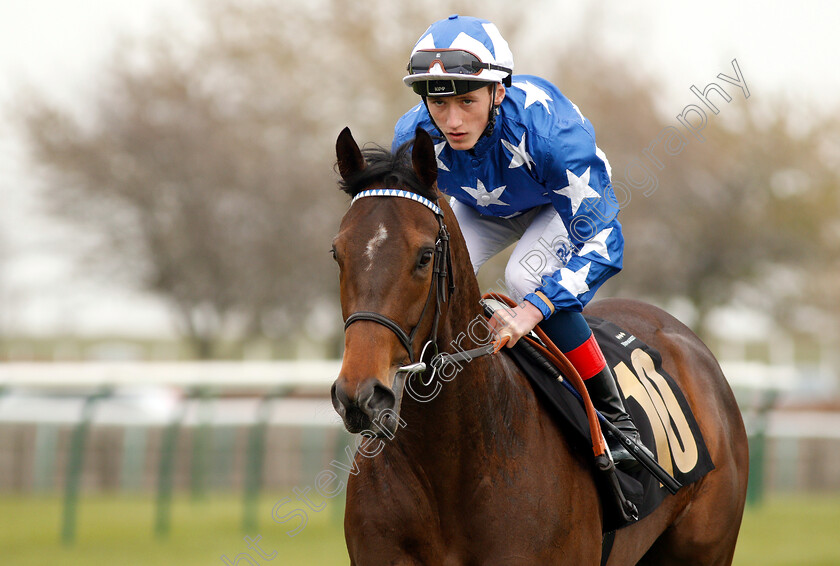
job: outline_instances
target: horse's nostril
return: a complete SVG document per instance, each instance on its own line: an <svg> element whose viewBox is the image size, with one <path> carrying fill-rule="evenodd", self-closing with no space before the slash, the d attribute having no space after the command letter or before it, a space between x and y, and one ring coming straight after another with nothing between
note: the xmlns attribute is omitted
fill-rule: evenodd
<svg viewBox="0 0 840 566"><path fill-rule="evenodd" d="M397 407L397 396L392 390L374 378L370 378L359 385L349 389L347 380L340 378L331 387L331 400L336 411L343 420L348 431L355 433L369 429L376 423L378 418L384 419L379 424L389 431L396 426L390 413Z"/></svg>
<svg viewBox="0 0 840 566"><path fill-rule="evenodd" d="M373 388L373 391L368 406L377 414L385 409L393 410L396 404L396 396L392 390L380 383L376 383Z"/></svg>
<svg viewBox="0 0 840 566"><path fill-rule="evenodd" d="M348 399L346 393L343 388L337 387L337 381L332 385L330 394L333 406L336 411L342 416L346 407Z"/></svg>

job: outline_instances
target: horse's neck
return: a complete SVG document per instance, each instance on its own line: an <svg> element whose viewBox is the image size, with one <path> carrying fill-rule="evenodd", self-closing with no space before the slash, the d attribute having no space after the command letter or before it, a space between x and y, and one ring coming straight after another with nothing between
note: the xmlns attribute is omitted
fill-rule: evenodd
<svg viewBox="0 0 840 566"><path fill-rule="evenodd" d="M432 400L421 401L404 395L402 412L406 426L398 436L400 448L414 464L431 469L447 460L460 459L462 463L481 460L482 455L510 444L512 437L520 433L521 414L528 414L529 397L522 392L521 376L498 355L478 357L459 364L455 373L450 366L448 375L439 375L436 381L440 388ZM446 311L437 340L440 351L452 353L471 349L487 343L489 329L484 323L479 288L460 228L446 199L440 199L438 203L443 210L450 235L453 280L455 291L447 300Z"/></svg>
<svg viewBox="0 0 840 566"><path fill-rule="evenodd" d="M494 474L493 470L487 468L487 461L502 461L510 459L510 450L526 443L527 416L535 413L534 408L527 405L533 400L525 395L510 364L503 361L501 354L473 359L462 364L462 368L448 381L439 380L440 388L433 400L427 402L405 399L406 405L403 414L406 426L396 437L401 460L414 473L429 496L439 501L455 500L459 489L483 474Z"/></svg>
<svg viewBox="0 0 840 566"><path fill-rule="evenodd" d="M448 368L447 375L438 375L438 382L441 388L433 403L420 403L418 416L423 426L433 429L435 435L445 434L454 438L466 431L493 426L492 420L488 422L487 413L493 407L488 405L493 397L499 395L499 386L512 385L508 382L500 384L498 380L507 378L507 373L500 369L499 360L486 355ZM463 235L448 201L441 199L439 203L444 212L445 219L450 235L450 249L452 261L452 280L455 291L448 299L447 312L443 320L438 339L438 347L441 352L453 353L468 350L485 345L491 337L480 303L480 292ZM450 425L441 431L442 422Z"/></svg>
<svg viewBox="0 0 840 566"><path fill-rule="evenodd" d="M519 435L523 414L529 414L529 397L523 394L521 378L511 364L502 360L500 355L488 355L450 366L437 377L433 391L437 391L432 400L420 401L414 398L404 398L403 415L407 426L399 434L401 447L414 465L427 470L427 475L435 476L434 470L442 466L452 466L457 459L466 471L471 462L480 462L488 452L497 452L511 445L512 438ZM481 312L478 288L469 263L456 266L456 291L451 298L447 314L438 338L438 346L443 353L468 350L487 343L489 331Z"/></svg>

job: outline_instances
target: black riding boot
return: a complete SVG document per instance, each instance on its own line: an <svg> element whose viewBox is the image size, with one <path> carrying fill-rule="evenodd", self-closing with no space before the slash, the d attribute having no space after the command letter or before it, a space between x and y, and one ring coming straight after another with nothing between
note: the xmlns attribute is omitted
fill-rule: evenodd
<svg viewBox="0 0 840 566"><path fill-rule="evenodd" d="M607 365L601 372L584 381L595 409L627 436L641 445L638 430L626 410L616 384L615 378ZM613 435L605 431L605 436L613 459L616 466L624 471L631 471L638 468L640 464L620 442Z"/></svg>

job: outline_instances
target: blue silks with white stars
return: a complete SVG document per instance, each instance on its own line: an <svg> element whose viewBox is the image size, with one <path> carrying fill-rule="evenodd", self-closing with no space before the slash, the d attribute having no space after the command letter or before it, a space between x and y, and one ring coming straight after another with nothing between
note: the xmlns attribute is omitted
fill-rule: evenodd
<svg viewBox="0 0 840 566"><path fill-rule="evenodd" d="M604 281L621 269L624 243L620 224L617 218L619 207L610 183L610 169L606 156L596 145L594 129L575 104L570 101L550 82L531 75L514 75L511 87L507 89L492 134L481 138L472 150L460 151L451 148L434 125L424 105L420 103L404 115L395 126L394 149L413 138L416 127L422 127L435 137L438 163L438 186L442 192L477 210L480 214L504 218L517 216L526 210L551 203L562 219L567 231L563 243L555 238L555 252L566 265L554 273L543 277L542 286L538 288L558 309L580 311ZM532 293L526 296L548 318L552 311L539 296Z"/></svg>

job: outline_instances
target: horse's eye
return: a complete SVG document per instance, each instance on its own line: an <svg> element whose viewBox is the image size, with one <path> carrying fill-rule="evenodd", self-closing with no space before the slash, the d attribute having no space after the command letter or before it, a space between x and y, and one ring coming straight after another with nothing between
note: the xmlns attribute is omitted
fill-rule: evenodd
<svg viewBox="0 0 840 566"><path fill-rule="evenodd" d="M330 253L333 259L336 260L337 260L337 256L335 247L333 247L330 249Z"/></svg>
<svg viewBox="0 0 840 566"><path fill-rule="evenodd" d="M422 254L420 258L418 263L418 267L424 267L430 264L434 256L434 252L431 250L425 250Z"/></svg>

